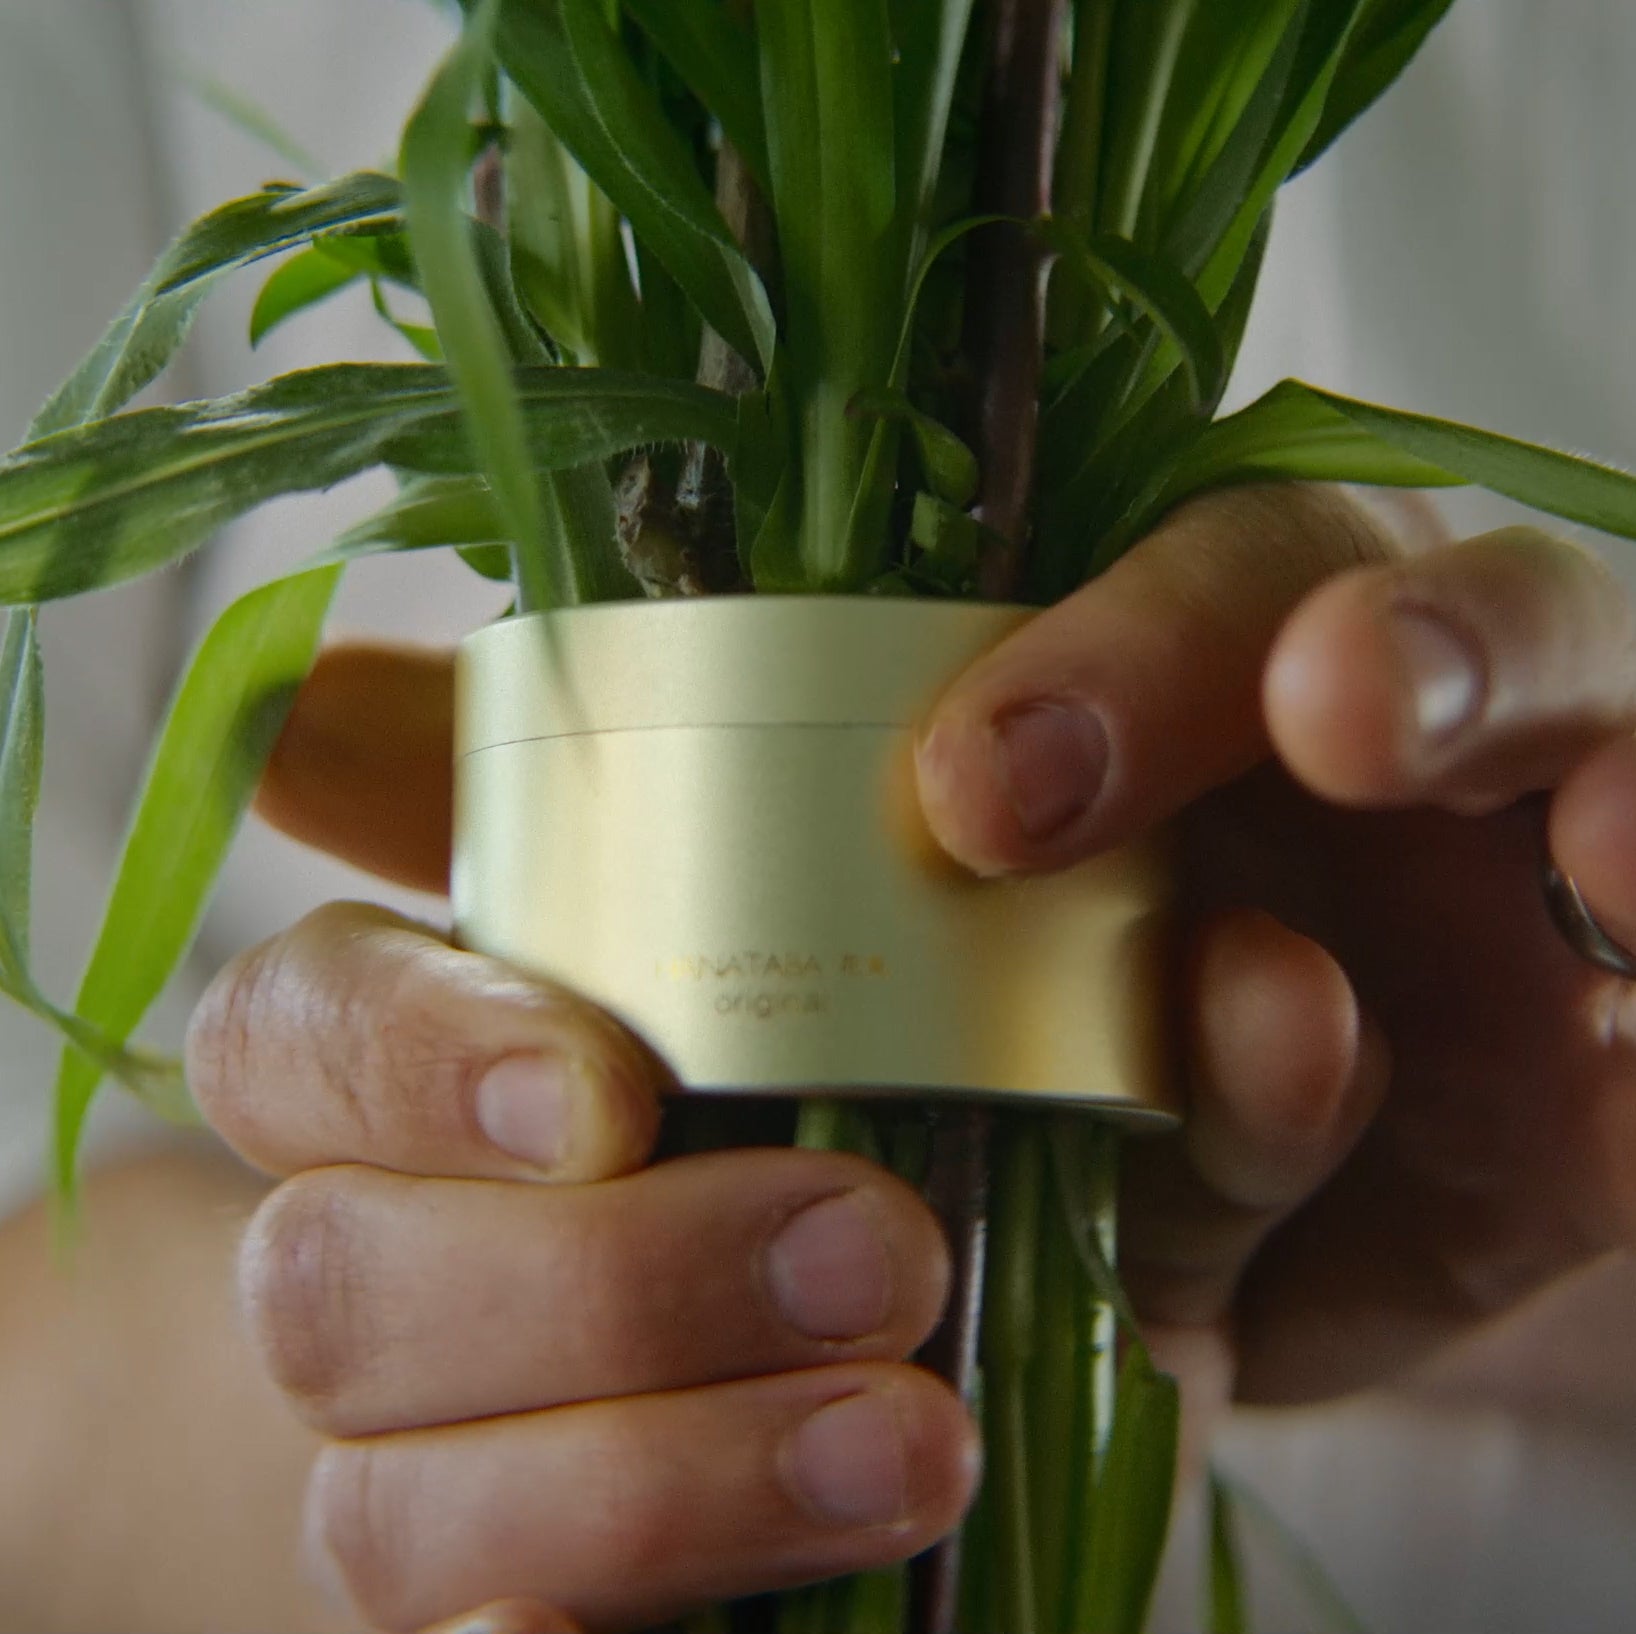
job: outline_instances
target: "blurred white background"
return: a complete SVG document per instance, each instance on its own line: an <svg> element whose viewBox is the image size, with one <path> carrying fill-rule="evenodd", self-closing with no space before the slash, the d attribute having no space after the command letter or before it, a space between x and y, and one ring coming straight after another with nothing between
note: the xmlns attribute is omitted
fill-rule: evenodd
<svg viewBox="0 0 1636 1634"><path fill-rule="evenodd" d="M1247 398L1285 374L1636 464L1636 321L1628 302L1636 250L1636 14L1626 0L1461 0L1414 70L1331 159L1287 194L1234 399ZM257 101L334 171L388 161L409 100L448 36L448 18L426 0L0 0L0 442L9 443L126 297L164 241L191 216L290 167L204 105L187 82L201 75ZM1619 1268L1597 1275L1413 1392L1310 1413L1239 1419L1222 1452L1319 1550L1368 1624L1382 1634L1533 1634L1540 1629L1616 1634L1636 1616L1636 1295ZM38 886L42 966L55 992L70 991L155 714L189 644L225 602L270 572L318 549L381 492L363 484L266 511L183 570L47 617L51 748ZM239 845L191 969L153 1030L172 1045L201 973L330 896L384 893L348 871L253 827ZM216 395L305 362L399 354L362 299L350 295L286 327L253 355L242 337L257 280L249 275L208 309L168 393ZM451 640L496 610L496 594L457 564L427 558L362 565L350 575L335 626L431 643ZM49 1038L9 1013L0 1022L0 1209L33 1188L53 1057ZM1323 1626L1268 1553L1257 1550L1258 1626L1268 1633ZM1185 1536L1158 1620L1162 1634L1200 1626ZM1460 526L1477 530L1514 514L1499 502L1459 495L1448 506ZM132 1138L130 1117L115 1110L104 1143Z"/></svg>

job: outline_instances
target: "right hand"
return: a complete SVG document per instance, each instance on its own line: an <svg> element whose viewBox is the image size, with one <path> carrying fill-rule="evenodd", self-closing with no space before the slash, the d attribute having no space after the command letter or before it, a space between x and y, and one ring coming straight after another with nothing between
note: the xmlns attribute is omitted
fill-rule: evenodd
<svg viewBox="0 0 1636 1634"><path fill-rule="evenodd" d="M333 905L235 961L212 985L189 1032L190 1081L210 1122L248 1161L284 1179L253 1220L241 1257L242 1299L269 1368L298 1414L332 1439L313 1470L309 1531L364 1618L386 1629L412 1629L507 1596L558 1606L594 1630L643 1627L699 1605L892 1563L923 1549L955 1525L975 1488L977 1438L955 1394L906 1360L935 1327L948 1287L947 1251L933 1217L909 1187L861 1159L804 1150L729 1151L646 1167L658 1127L664 1071L631 1037L587 1003L376 908ZM449 755L442 715L413 709L414 687L386 686L372 694L398 722L367 715L377 741L403 750L391 804L337 801L348 780L333 728L355 716L359 679L405 663L401 656L351 652L327 659L301 700L268 784L269 815L384 873L429 886L442 866L436 816L406 825L394 813L427 810Z"/></svg>

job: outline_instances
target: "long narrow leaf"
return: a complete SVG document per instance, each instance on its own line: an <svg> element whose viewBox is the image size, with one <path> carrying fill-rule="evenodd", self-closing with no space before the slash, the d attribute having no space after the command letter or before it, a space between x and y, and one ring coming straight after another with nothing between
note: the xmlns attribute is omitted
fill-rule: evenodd
<svg viewBox="0 0 1636 1634"><path fill-rule="evenodd" d="M1251 1522L1274 1549L1305 1594L1314 1614L1314 1629L1332 1634L1369 1634L1369 1628L1342 1593L1329 1572L1310 1545L1250 1486L1217 1468L1211 1479L1233 1500L1244 1519Z"/></svg>
<svg viewBox="0 0 1636 1634"><path fill-rule="evenodd" d="M1192 380L1195 402L1202 406L1218 401L1226 385L1227 361L1225 349L1211 313L1193 284L1173 265L1127 240L1103 235L1085 241L1067 222L1051 221L1043 229L1052 245L1090 279L1125 297L1155 324L1176 348Z"/></svg>
<svg viewBox="0 0 1636 1634"><path fill-rule="evenodd" d="M240 825L298 688L310 668L341 569L328 568L259 588L230 607L202 643L173 702L135 808L104 918L76 1001L76 1014L111 1040L123 1043L137 1027L187 953L232 838ZM77 1048L65 1051L56 1086L54 1168L60 1193L72 1194L76 1155L86 1116L106 1065Z"/></svg>
<svg viewBox="0 0 1636 1634"><path fill-rule="evenodd" d="M381 551L408 550L501 542L505 537L503 522L487 483L476 477L424 478L408 484L396 500L340 536L334 548L338 559Z"/></svg>
<svg viewBox="0 0 1636 1634"><path fill-rule="evenodd" d="M1453 4L1453 0L1370 0L1339 70L1321 120L1297 166L1297 172L1307 168L1397 80Z"/></svg>
<svg viewBox="0 0 1636 1634"><path fill-rule="evenodd" d="M320 180L331 171L255 100L216 77L196 70L183 69L179 77L199 102L290 165L303 178Z"/></svg>
<svg viewBox="0 0 1636 1634"><path fill-rule="evenodd" d="M1098 231L1125 238L1135 237L1143 223L1144 201L1186 29L1199 0L1144 0L1144 4L1120 6L1115 13L1109 63L1105 142L1096 221Z"/></svg>
<svg viewBox="0 0 1636 1634"><path fill-rule="evenodd" d="M515 555L519 594L525 608L564 606L583 601L597 580L596 563L573 560L548 530L536 475L530 463L512 378L513 359L489 296L463 204L470 170L470 111L490 66L498 0L483 0L466 23L461 39L443 62L405 130L400 159L411 237L440 340L465 411L470 437L500 509Z"/></svg>
<svg viewBox="0 0 1636 1634"><path fill-rule="evenodd" d="M220 207L190 227L160 260L147 281L79 367L36 416L25 439L30 441L116 412L163 371L185 339L199 305L220 278L259 259L302 245L324 234L367 226L385 232L401 225L399 187L394 179L365 171L310 190L276 186Z"/></svg>
<svg viewBox="0 0 1636 1634"><path fill-rule="evenodd" d="M1636 538L1636 476L1597 462L1460 424L1361 402L1290 381L1214 427L1197 443L1170 486L1173 494L1237 480L1290 479L1424 487L1475 484L1558 518L1622 537Z"/></svg>
<svg viewBox="0 0 1636 1634"><path fill-rule="evenodd" d="M685 84L716 119L755 179L764 189L769 185L765 123L758 88L754 37L719 0L624 0L624 8L651 38Z"/></svg>
<svg viewBox="0 0 1636 1634"><path fill-rule="evenodd" d="M29 966L30 914L33 825L40 792L43 740L43 691L34 608L21 608L8 614L0 647L0 992L65 1037L78 1057L119 1078L128 1089L162 1116L183 1120L190 1109L178 1064L121 1046L85 1019L65 1013L42 993Z"/></svg>
<svg viewBox="0 0 1636 1634"><path fill-rule="evenodd" d="M498 46L506 72L626 218L641 241L659 258L707 321L748 360L769 368L776 338L766 291L733 239L686 145L665 117L650 88L643 83L594 0L501 0Z"/></svg>
<svg viewBox="0 0 1636 1634"><path fill-rule="evenodd" d="M1267 74L1287 36L1291 20L1305 9L1309 0L1260 0L1253 6L1204 5L1195 12L1183 42L1164 119L1150 188L1153 217L1169 235L1177 206L1190 197L1236 136L1253 101L1266 94ZM1260 134L1250 145L1250 161L1262 155L1282 95L1283 83L1279 81Z"/></svg>
<svg viewBox="0 0 1636 1634"><path fill-rule="evenodd" d="M1231 286L1260 223L1280 187L1288 180L1321 120L1364 0L1310 0L1271 141L1232 219L1196 280L1206 302L1213 309Z"/></svg>
<svg viewBox="0 0 1636 1634"><path fill-rule="evenodd" d="M33 608L19 608L6 614L0 649L0 985L14 996L33 986L28 967L31 915L33 821L39 798L43 761L43 681L37 635L37 617Z"/></svg>
<svg viewBox="0 0 1636 1634"><path fill-rule="evenodd" d="M1142 1634L1169 1527L1175 1477L1180 1399L1175 1379L1156 1371L1145 1353L1133 1347L1121 1367L1113 1429L1097 1485L1089 1553L1075 1574L1076 1604L1072 1627L1102 1634Z"/></svg>
<svg viewBox="0 0 1636 1634"><path fill-rule="evenodd" d="M1211 1470L1209 1482L1209 1539L1206 1605L1209 1634L1249 1634L1244 1577L1239 1545L1235 1498L1231 1489L1216 1470Z"/></svg>
<svg viewBox="0 0 1636 1634"><path fill-rule="evenodd" d="M922 254L930 228L930 212L941 169L963 53L972 20L973 0L939 0L908 6L899 37L895 115L898 206L909 230L905 268L914 268Z"/></svg>
<svg viewBox="0 0 1636 1634"><path fill-rule="evenodd" d="M887 384L908 273L906 238L898 231L892 48L887 0L835 0L818 7L805 0L765 0L756 13L777 227L784 280L791 401L798 406L801 449L798 531L804 578L809 586L843 586L871 576L871 565L884 553L890 464L877 455L890 436L847 418L846 406L858 391Z"/></svg>
<svg viewBox="0 0 1636 1634"><path fill-rule="evenodd" d="M1200 167L1201 155L1194 155L1191 180L1179 187L1163 240L1167 255L1196 277L1245 207L1245 200L1265 188L1256 178L1275 137L1306 34L1311 0L1296 0L1270 52L1255 57L1253 83L1247 95L1241 95L1228 134L1211 142L1212 156Z"/></svg>
<svg viewBox="0 0 1636 1634"><path fill-rule="evenodd" d="M336 365L283 377L240 396L214 402L135 412L29 445L0 466L0 605L50 600L128 579L184 557L230 520L279 495L327 487L382 462L436 474L470 474L476 465L447 372L430 365ZM731 450L737 425L735 400L695 385L587 370L534 369L516 375L529 461L541 468L566 471L645 444L695 441Z"/></svg>

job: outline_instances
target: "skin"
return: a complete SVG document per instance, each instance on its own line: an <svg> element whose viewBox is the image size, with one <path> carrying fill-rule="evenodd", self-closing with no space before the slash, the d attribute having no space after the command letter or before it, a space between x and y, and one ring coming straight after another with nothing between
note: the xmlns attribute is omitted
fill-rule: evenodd
<svg viewBox="0 0 1636 1634"><path fill-rule="evenodd" d="M1173 820L1180 838L1187 937L1176 992L1192 1115L1178 1136L1131 1148L1122 1228L1125 1274L1157 1348L1183 1379L1197 1441L1225 1400L1310 1401L1388 1379L1636 1236L1636 1148L1627 985L1577 962L1545 917L1538 886L1538 816L1517 798L1550 788L1550 846L1610 930L1636 945L1635 618L1606 571L1577 549L1516 531L1405 556L1374 514L1332 491L1285 489L1219 495L1181 511L1112 572L1029 625L954 684L919 736L919 785L930 826L955 859L982 873L1052 870ZM593 1630L632 1628L689 1605L907 1557L953 1525L974 1490L976 1450L961 1407L940 1384L904 1364L939 1314L947 1254L922 1205L892 1176L837 1154L753 1150L647 1166L667 1083L662 1067L585 1004L371 908L333 907L234 962L204 1000L189 1041L193 1082L216 1129L249 1162L281 1179L249 1224L238 1273L253 1340L300 1422L326 1439L308 1486L309 1536L370 1624L412 1630L509 1595L546 1629L551 1605ZM354 647L329 654L300 699L265 786L263 811L288 832L396 880L441 889L447 870L448 665L440 656ZM518 1097L556 1083L555 1117Z"/></svg>

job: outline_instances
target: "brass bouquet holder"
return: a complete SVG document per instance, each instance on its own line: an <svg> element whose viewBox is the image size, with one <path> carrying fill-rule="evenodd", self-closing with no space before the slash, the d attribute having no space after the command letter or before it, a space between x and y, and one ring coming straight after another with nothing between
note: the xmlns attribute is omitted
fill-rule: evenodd
<svg viewBox="0 0 1636 1634"><path fill-rule="evenodd" d="M910 768L914 728L944 684L1028 616L1025 609L891 599L740 597L595 607L507 620L468 639L461 652L453 906L460 938L595 998L673 1067L685 1096L776 1096L909 1105L927 1127L920 1176L958 1251L950 1314L922 1357L972 1397L976 1386L989 1186L989 1107L1079 1109L1132 1129L1174 1123L1161 1014L1168 878L1157 844L1108 855L1053 879L975 880L939 855L918 814ZM927 1556L911 1579L911 1629L951 1631L959 1606L956 1544ZM1112 1344L1105 1320L1092 1348Z"/></svg>
<svg viewBox="0 0 1636 1634"><path fill-rule="evenodd" d="M461 939L553 977L610 1009L655 1048L690 1094L1007 1099L1093 1109L1133 1126L1171 1121L1160 1009L1166 876L1157 847L1120 852L1049 880L975 880L941 858L918 816L910 766L913 728L944 683L1027 615L1022 610L884 599L725 598L603 606L505 621L470 638L461 653L454 912Z"/></svg>

